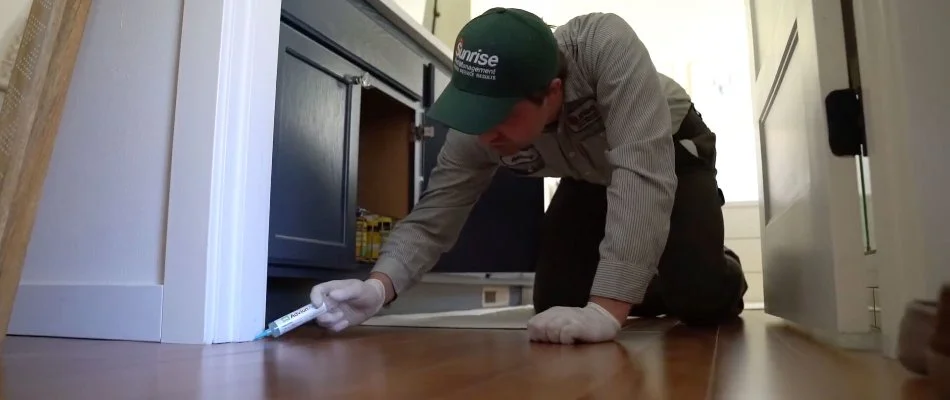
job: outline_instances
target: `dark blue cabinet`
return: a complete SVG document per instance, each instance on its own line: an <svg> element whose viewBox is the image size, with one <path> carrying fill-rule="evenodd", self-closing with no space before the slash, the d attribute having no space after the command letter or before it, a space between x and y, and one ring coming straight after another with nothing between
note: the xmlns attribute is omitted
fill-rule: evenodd
<svg viewBox="0 0 950 400"><path fill-rule="evenodd" d="M358 156L359 105L361 92L359 84L363 71L286 25L281 26L278 68L270 225L270 246L271 262L288 265L319 265L324 267L351 266L354 254L357 170L351 167Z"/></svg>
<svg viewBox="0 0 950 400"><path fill-rule="evenodd" d="M423 124L431 129L432 136L425 139L423 143L421 187L424 190L428 182L429 175L436 165L439 153L444 142L447 129L448 128L438 122L427 118L423 118ZM424 82L426 89L424 92L423 100L426 108L430 107L435 100L450 82L450 76L438 69L432 64L427 64L424 70Z"/></svg>

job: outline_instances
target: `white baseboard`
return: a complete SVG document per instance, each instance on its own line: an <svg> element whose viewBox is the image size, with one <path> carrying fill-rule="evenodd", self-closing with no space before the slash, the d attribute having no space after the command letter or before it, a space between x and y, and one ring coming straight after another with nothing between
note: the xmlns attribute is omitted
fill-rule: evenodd
<svg viewBox="0 0 950 400"><path fill-rule="evenodd" d="M8 331L9 335L44 336L95 339L104 339L159 342L161 337L163 286L157 284L147 285L59 284L38 284L24 283L19 286Z"/></svg>

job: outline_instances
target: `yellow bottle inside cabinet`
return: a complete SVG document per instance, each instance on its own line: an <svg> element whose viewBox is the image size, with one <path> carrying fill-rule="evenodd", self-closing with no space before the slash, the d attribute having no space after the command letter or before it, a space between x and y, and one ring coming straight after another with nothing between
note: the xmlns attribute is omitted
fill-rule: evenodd
<svg viewBox="0 0 950 400"><path fill-rule="evenodd" d="M359 240L358 246L360 250L357 256L361 261L365 258L366 248L366 238L368 233L369 225L369 220L364 219L361 225L361 229L358 240Z"/></svg>
<svg viewBox="0 0 950 400"><path fill-rule="evenodd" d="M362 216L358 216L356 223L355 252L356 258L361 260L362 256L363 246L365 238L366 222Z"/></svg>
<svg viewBox="0 0 950 400"><path fill-rule="evenodd" d="M367 222L366 232L364 236L363 251L363 258L368 261L373 261L373 245L372 247L374 233L377 229L377 221L371 220Z"/></svg>
<svg viewBox="0 0 950 400"><path fill-rule="evenodd" d="M366 257L368 248L366 242L369 232L369 221L364 221L363 228L363 232L360 238L360 248L361 250L359 256L361 261L366 259Z"/></svg>
<svg viewBox="0 0 950 400"><path fill-rule="evenodd" d="M363 244L363 257L365 261L372 261L372 231L374 230L377 223L374 218L367 221L367 225L364 233Z"/></svg>
<svg viewBox="0 0 950 400"><path fill-rule="evenodd" d="M372 254L371 257L373 261L377 260L379 256L380 242L380 229L381 227L379 221L374 225L371 237L371 250Z"/></svg>
<svg viewBox="0 0 950 400"><path fill-rule="evenodd" d="M391 218L386 218L381 222L380 243L380 250L381 252L382 245L386 243L392 228L393 223Z"/></svg>

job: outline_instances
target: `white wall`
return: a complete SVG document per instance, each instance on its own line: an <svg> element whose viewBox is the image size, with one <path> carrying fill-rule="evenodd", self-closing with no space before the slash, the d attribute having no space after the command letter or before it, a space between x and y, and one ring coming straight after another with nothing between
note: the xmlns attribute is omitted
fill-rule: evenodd
<svg viewBox="0 0 950 400"><path fill-rule="evenodd" d="M161 283L166 208L179 43L182 1L132 2L121 0L99 0L93 4L82 43L45 185L23 277L23 282Z"/></svg>
<svg viewBox="0 0 950 400"><path fill-rule="evenodd" d="M112 290L124 293L121 298L137 305L149 321L147 326L135 327L124 333L107 333L104 337L120 334L135 339L156 339L161 330L152 332L160 319L170 161L183 0L149 1L98 0L93 2L74 72L40 204L11 324L11 333L75 334L75 327L38 326L32 316L43 311L78 314L92 324L97 314L88 295L98 293L103 296ZM50 299L48 289L56 291L59 299ZM103 309L97 313L112 314L115 310ZM62 324L78 322L66 319ZM56 307L69 307L67 312Z"/></svg>

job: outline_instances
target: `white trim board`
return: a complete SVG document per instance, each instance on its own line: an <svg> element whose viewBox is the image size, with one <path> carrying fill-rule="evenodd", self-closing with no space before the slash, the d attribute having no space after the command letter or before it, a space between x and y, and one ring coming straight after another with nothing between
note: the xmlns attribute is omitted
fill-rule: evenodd
<svg viewBox="0 0 950 400"><path fill-rule="evenodd" d="M20 283L9 327L9 335L21 335L144 341L158 342L161 337L163 291L162 285L54 284Z"/></svg>
<svg viewBox="0 0 950 400"><path fill-rule="evenodd" d="M221 245L218 255L213 343L251 341L265 325L271 174L280 24L280 2L271 0L229 0L225 15L234 18L223 36L223 48L229 50L228 62L220 68L226 72L220 82L226 95L219 93L218 108L227 138L221 145L225 151L216 148L215 157L223 159L216 168L221 185L213 207L218 209L218 225L212 227Z"/></svg>
<svg viewBox="0 0 950 400"><path fill-rule="evenodd" d="M203 344L251 340L264 325L270 193L270 177L280 16L280 0L184 0L178 85L172 152L164 284L162 342Z"/></svg>

